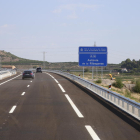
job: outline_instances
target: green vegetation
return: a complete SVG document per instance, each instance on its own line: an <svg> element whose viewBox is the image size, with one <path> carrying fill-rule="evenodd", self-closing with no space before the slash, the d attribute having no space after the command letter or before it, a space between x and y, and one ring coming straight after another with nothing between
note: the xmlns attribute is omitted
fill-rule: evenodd
<svg viewBox="0 0 140 140"><path fill-rule="evenodd" d="M14 61L6 62L2 62L2 65L29 65L33 64L38 65L42 65L44 63L42 61L32 60L25 59L21 60L13 62ZM47 63L47 62L46 61L46 63Z"/></svg>
<svg viewBox="0 0 140 140"><path fill-rule="evenodd" d="M103 80L100 79L96 80L96 83L102 83L102 81Z"/></svg>
<svg viewBox="0 0 140 140"><path fill-rule="evenodd" d="M85 72L89 72L89 69L87 68L83 71Z"/></svg>
<svg viewBox="0 0 140 140"><path fill-rule="evenodd" d="M135 78L134 80L133 78L131 81L131 84L135 84L136 82Z"/></svg>
<svg viewBox="0 0 140 140"><path fill-rule="evenodd" d="M131 92L127 90L126 89L125 97L131 98Z"/></svg>
<svg viewBox="0 0 140 140"><path fill-rule="evenodd" d="M134 92L140 93L140 80L139 78L136 82L136 84L134 88L133 87Z"/></svg>
<svg viewBox="0 0 140 140"><path fill-rule="evenodd" d="M132 62L130 59L126 59L126 60L121 62L121 67L123 68L127 68L129 72L134 73L132 74L136 73L140 73L140 60L138 61L134 60L133 58Z"/></svg>
<svg viewBox="0 0 140 140"><path fill-rule="evenodd" d="M117 81L112 84L113 86L121 89L123 86L122 80L121 79L117 79L115 80Z"/></svg>
<svg viewBox="0 0 140 140"><path fill-rule="evenodd" d="M5 58L6 60L6 58L10 60L8 63L8 61L2 61L2 66L3 65L26 65L37 64L35 65L39 64L37 65L42 65L43 61L31 60L18 57L14 55L9 52L2 51L2 53L4 54L0 55L2 59L3 60ZM47 61L46 63L48 63Z"/></svg>

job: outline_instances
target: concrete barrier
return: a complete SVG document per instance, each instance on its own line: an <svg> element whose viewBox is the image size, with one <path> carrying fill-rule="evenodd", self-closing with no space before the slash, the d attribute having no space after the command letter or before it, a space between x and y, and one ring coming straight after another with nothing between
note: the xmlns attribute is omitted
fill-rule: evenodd
<svg viewBox="0 0 140 140"><path fill-rule="evenodd" d="M4 79L16 74L17 73L16 70L6 70L4 71L0 71L0 80Z"/></svg>

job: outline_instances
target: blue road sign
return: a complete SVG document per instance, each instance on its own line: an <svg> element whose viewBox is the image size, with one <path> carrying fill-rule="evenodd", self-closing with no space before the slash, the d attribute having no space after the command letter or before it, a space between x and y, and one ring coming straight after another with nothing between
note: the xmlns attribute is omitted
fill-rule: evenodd
<svg viewBox="0 0 140 140"><path fill-rule="evenodd" d="M107 47L79 47L79 66L107 66Z"/></svg>

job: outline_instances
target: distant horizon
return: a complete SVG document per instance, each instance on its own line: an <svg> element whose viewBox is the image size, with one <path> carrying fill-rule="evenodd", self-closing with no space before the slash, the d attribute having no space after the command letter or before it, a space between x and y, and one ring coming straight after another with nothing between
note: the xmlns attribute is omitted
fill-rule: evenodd
<svg viewBox="0 0 140 140"><path fill-rule="evenodd" d="M73 63L73 62L78 63L80 62L76 61L78 62L74 61L72 62L72 61L60 62L50 62L45 60L45 62L52 63L69 63L69 62ZM11 54L23 59L27 59L27 58L23 58L16 55L10 52L8 52L4 50L0 50L1 51L3 51L7 53L11 53ZM28 59L29 60L42 61L43 63L43 60L38 60L32 59ZM116 63L106 63L109 64L114 64ZM127 59L129 59L128 57ZM125 61L124 59L123 61ZM117 63L119 64L121 63ZM87 65L86 67L88 67ZM90 65L90 67L91 67L91 66ZM117 65L117 64L116 64L116 65Z"/></svg>

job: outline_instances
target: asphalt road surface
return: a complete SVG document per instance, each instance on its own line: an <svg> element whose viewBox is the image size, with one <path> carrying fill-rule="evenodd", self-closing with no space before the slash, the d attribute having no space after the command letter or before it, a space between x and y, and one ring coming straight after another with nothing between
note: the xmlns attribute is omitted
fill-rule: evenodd
<svg viewBox="0 0 140 140"><path fill-rule="evenodd" d="M9 78L0 81L0 140L94 140L140 140L140 126L138 121L122 113L114 107L104 101L89 91L77 84L59 75L51 73L35 73L35 79L28 79L22 80L21 75L19 74Z"/></svg>

